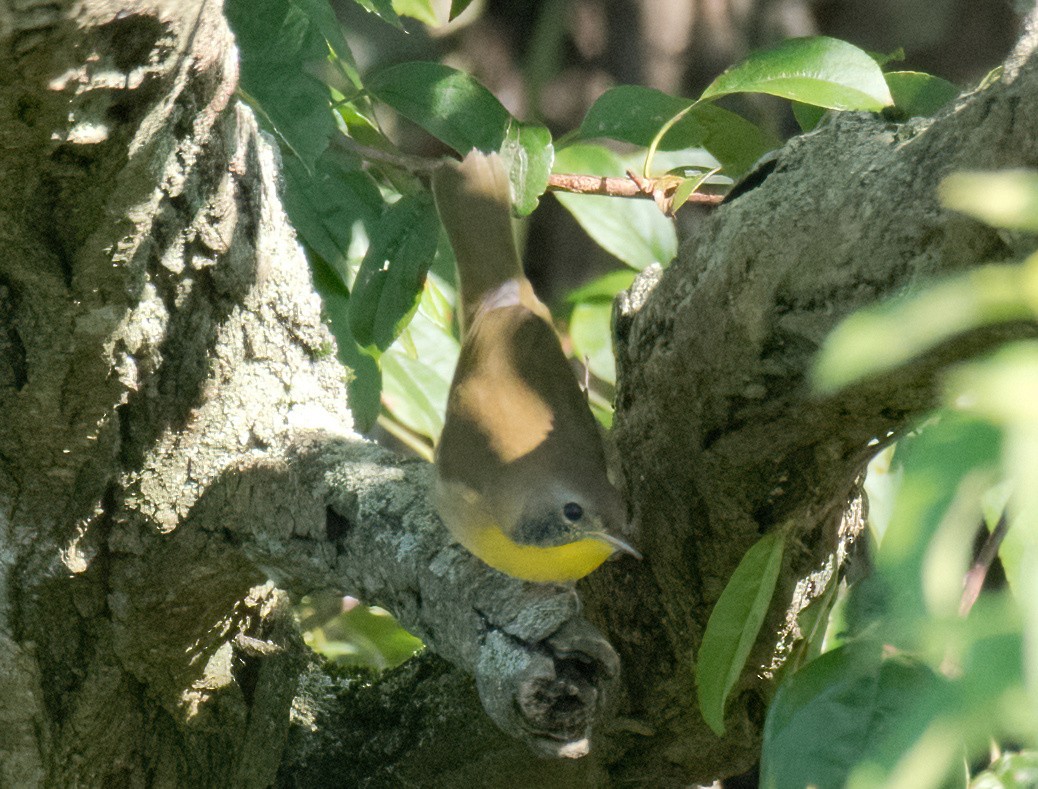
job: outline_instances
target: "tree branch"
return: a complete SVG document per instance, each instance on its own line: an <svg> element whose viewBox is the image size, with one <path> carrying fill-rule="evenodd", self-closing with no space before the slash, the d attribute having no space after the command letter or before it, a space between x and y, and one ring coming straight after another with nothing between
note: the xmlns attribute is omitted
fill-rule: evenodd
<svg viewBox="0 0 1038 789"><path fill-rule="evenodd" d="M935 119L915 119L897 127L867 114L841 114L813 134L789 140L767 179L698 224L669 271L645 273L615 309L619 381L613 436L623 461L627 495L638 529L635 540L649 558L643 565L593 575L583 596L591 619L610 635L624 666L643 665L645 641L669 644L674 660L688 666L696 652L709 613L740 557L762 534L785 523L795 525L773 610L732 700L723 750L689 703L693 688L683 683L675 693L672 670L642 671L631 691L631 707L647 710L651 729L682 729L687 747L684 775L701 781L753 759L768 689L755 674L785 648L773 638L797 611L786 611L798 585L842 555L862 524L845 524L842 514L857 495L857 479L875 450L935 404L942 369L1008 338L1034 335L1038 327L1029 322L980 331L945 345L901 371L823 399L813 392L807 380L816 352L829 332L845 315L931 278L1020 254L1012 238L939 206L936 185L952 170L1038 166L1038 65L1032 51L1018 73L962 98ZM655 769L663 754L650 744L624 765L633 771Z"/></svg>

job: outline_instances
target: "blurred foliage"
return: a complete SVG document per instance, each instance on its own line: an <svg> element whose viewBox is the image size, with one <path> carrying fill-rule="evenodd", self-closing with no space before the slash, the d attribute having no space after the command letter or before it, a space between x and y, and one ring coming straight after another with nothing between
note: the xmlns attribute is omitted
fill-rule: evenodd
<svg viewBox="0 0 1038 789"><path fill-rule="evenodd" d="M943 408L901 441L889 463L898 473L882 475L870 491L880 506L874 576L850 589L847 613L857 610L855 625L838 646L786 678L768 711L761 782L768 787L817 786L972 787L1035 786L1038 739L1038 341L1015 341L947 371ZM849 318L833 332L819 359L815 379L823 390L832 391L877 374L895 374L927 351L985 325L1038 318L1038 252L1016 265L991 265L948 278ZM1038 173L1013 171L951 175L939 189L946 207L984 220L1009 233L1038 228ZM980 762L993 742L1009 742L1030 750L1002 755L970 781L964 765ZM980 596L981 580L997 571L1008 583L991 583Z"/></svg>
<svg viewBox="0 0 1038 789"><path fill-rule="evenodd" d="M423 646L421 641L404 631L390 614L382 609L363 605L354 598L328 593L320 593L305 597L300 601L297 612L307 645L331 660L344 665L357 666L382 670L395 667L417 653Z"/></svg>
<svg viewBox="0 0 1038 789"><path fill-rule="evenodd" d="M674 180L675 210L696 190L725 191L781 142L772 132L714 102L737 93L762 93L788 100L802 129L813 129L832 111L865 110L895 121L934 114L956 97L957 87L928 74L887 69L890 61L828 36L790 39L734 64L693 99L629 84L603 91L576 127L556 135L541 123L519 119L469 72L438 61L430 39L413 33L411 57L368 73L359 65L325 0L230 0L227 10L241 50L241 94L281 146L286 210L308 254L327 319L348 374L350 404L359 428L381 427L422 456L432 457L458 349L452 255L429 198L427 175L436 162L401 149L399 141L424 134L432 151L498 151L508 164L517 218L535 211L553 173ZM765 786L965 786L966 768L996 740L1038 747L1038 353L1038 342L1019 342L950 372L944 409L873 465L871 539L878 545L875 574L847 590L833 586L800 617L808 638L787 669L767 716L762 779ZM1017 264L982 267L853 316L832 333L814 373L819 390L829 393L873 374L891 374L936 346L981 326L1034 318L1038 299L1038 256ZM611 300L649 264L667 265L678 249L675 223L650 202L557 193L558 200L589 236L615 259L615 269L570 293L566 345L591 371L589 401L606 424L615 377L609 333ZM727 695L741 673L770 601L786 541L780 529L750 549L711 616L695 672L704 717L721 732ZM383 669L405 659L420 646L382 613L350 601L315 597L305 601L299 612L311 646L336 659ZM1038 230L1038 177L1033 173L973 173L949 177L940 194L948 207L1017 234ZM1009 588L981 595L966 616L961 581L971 571L973 534L982 526L999 535L1002 509L1010 526L997 551ZM355 0L392 30L442 26L445 4L421 0ZM534 95L558 60L560 0L539 19L527 77ZM1036 758L1025 751L1003 755L975 778L973 786L1029 786ZM479 5L453 0L449 17L479 13Z"/></svg>

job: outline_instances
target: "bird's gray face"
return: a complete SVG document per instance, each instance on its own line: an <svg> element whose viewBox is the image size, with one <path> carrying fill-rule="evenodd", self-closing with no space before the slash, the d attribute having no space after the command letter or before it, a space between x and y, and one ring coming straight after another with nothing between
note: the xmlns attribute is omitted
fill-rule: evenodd
<svg viewBox="0 0 1038 789"><path fill-rule="evenodd" d="M513 537L517 542L540 546L555 546L579 539L581 532L595 530L586 528L594 517L584 509L584 505L577 501L560 502L552 501L546 502L531 502L536 505L525 509L515 526Z"/></svg>
<svg viewBox="0 0 1038 789"><path fill-rule="evenodd" d="M618 531L623 517L618 496L599 497L602 501L591 501L585 496L561 489L530 491L522 511L515 524L512 534L513 539L520 543L544 547L555 546L575 541L590 535Z"/></svg>

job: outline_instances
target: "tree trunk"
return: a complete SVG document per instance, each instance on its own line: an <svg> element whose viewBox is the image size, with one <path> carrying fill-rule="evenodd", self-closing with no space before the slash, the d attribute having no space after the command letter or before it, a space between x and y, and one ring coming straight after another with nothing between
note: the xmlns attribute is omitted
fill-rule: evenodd
<svg viewBox="0 0 1038 789"><path fill-rule="evenodd" d="M893 125L866 114L846 115L785 147L770 178L703 222L665 276L644 275L618 309L619 390L615 436L645 561L609 564L574 589L523 584L491 572L450 541L428 505L426 464L399 460L352 434L341 369L302 255L280 205L276 149L236 97L236 52L218 3L205 0L31 4L0 3L0 415L0 786L678 786L740 771L755 760L767 687L758 667L779 661L797 634L788 617L825 586L862 523L858 479L872 451L932 403L935 370L1006 335L979 332L886 379L825 400L813 398L804 380L813 352L840 317L929 276L1011 256L1016 251L998 233L938 208L933 188L952 169L1038 165L1038 65L1027 37L999 82L965 97L939 118ZM712 735L695 712L692 670L706 617L744 550L771 527L793 522L799 546L787 556L773 612L737 690L723 741ZM292 621L288 595L330 588L388 607L431 651L376 679L331 672L305 649Z"/></svg>

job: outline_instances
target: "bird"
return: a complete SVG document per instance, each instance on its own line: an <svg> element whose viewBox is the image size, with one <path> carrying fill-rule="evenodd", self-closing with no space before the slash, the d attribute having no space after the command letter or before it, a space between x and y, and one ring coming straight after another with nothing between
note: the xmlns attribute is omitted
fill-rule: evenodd
<svg viewBox="0 0 1038 789"><path fill-rule="evenodd" d="M449 158L431 176L434 199L457 261L461 350L449 391L444 426L435 450L434 506L455 540L486 564L506 574L527 581L565 584L589 574L617 551L641 558L637 550L615 534L626 526L626 505L609 479L601 435L584 393L563 351L546 306L538 299L523 272L512 231L509 178L498 153L486 154L474 149L460 162Z"/></svg>

